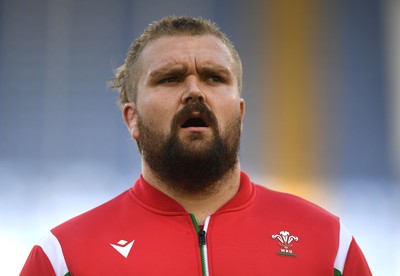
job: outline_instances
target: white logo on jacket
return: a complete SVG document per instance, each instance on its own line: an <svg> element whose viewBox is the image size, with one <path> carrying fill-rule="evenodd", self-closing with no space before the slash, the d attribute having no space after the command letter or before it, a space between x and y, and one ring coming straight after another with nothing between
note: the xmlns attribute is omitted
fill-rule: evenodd
<svg viewBox="0 0 400 276"><path fill-rule="evenodd" d="M121 240L116 244L109 243L115 249L123 256L126 258L127 258L133 245L135 241L136 240L132 240L132 241L128 243L129 242L125 240Z"/></svg>

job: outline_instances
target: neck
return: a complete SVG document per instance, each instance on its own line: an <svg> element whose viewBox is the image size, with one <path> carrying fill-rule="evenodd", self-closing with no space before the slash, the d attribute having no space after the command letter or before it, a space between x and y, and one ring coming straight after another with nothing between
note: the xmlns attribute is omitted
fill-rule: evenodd
<svg viewBox="0 0 400 276"><path fill-rule="evenodd" d="M178 202L186 211L194 215L199 225L204 225L205 219L214 213L236 195L240 186L240 167L239 163L220 180L215 185L216 189L211 192L200 194L188 194L175 191L166 186L165 182L158 178L144 162L143 165L142 175L145 180L154 187Z"/></svg>

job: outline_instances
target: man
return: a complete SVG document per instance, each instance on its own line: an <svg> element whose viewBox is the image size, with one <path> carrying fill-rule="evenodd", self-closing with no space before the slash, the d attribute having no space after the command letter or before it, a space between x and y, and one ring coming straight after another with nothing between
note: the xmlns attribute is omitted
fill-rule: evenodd
<svg viewBox="0 0 400 276"><path fill-rule="evenodd" d="M240 57L230 41L213 23L203 19L186 17L167 17L150 25L130 48L125 62L117 71L113 86L119 89L123 118L131 135L136 141L142 157L142 174L132 188L112 200L53 229L32 251L22 271L21 275L346 275L371 275L363 254L353 238L346 230L338 218L311 203L291 195L275 192L254 184L240 168L238 154L245 104L241 97L242 71Z"/></svg>

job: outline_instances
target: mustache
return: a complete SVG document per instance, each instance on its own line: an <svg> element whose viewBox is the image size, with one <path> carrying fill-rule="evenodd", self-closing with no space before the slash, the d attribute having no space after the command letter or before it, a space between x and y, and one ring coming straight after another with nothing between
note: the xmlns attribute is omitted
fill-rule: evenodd
<svg viewBox="0 0 400 276"><path fill-rule="evenodd" d="M171 125L173 129L175 129L184 123L184 121L188 119L191 115L192 113L197 112L200 114L201 118L205 119L210 127L217 129L218 125L217 119L213 112L204 104L200 102L196 102L190 103L184 106L174 117Z"/></svg>

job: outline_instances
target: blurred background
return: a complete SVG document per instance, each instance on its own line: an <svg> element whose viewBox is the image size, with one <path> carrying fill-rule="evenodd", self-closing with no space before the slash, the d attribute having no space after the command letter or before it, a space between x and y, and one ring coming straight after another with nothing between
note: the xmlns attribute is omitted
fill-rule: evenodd
<svg viewBox="0 0 400 276"><path fill-rule="evenodd" d="M151 0L0 0L0 267L2 275L18 275L33 245L52 227L117 195L131 186L140 173L140 157L124 125L116 104L117 94L107 88L106 83L113 75L113 70L122 63L130 43L151 22L167 15L202 16L214 20L233 41L242 57L244 68L244 97L246 101L246 118L241 150L242 168L252 176L253 180L270 188L293 193L305 197L339 216L358 241L375 275L400 275L400 181L400 1L313 1Z"/></svg>

